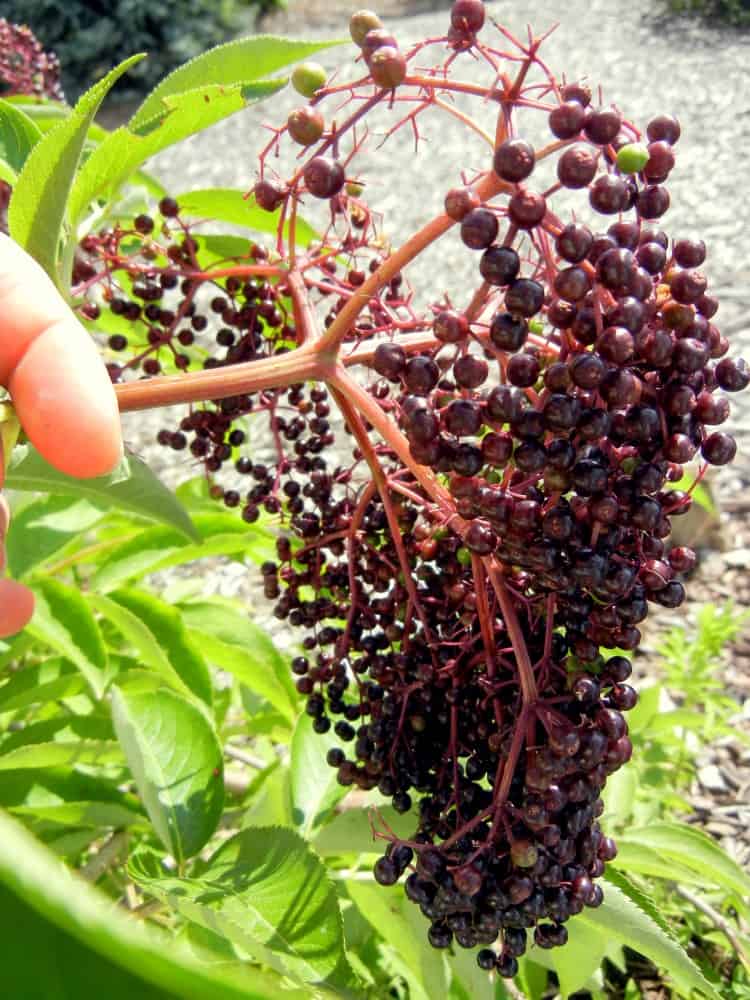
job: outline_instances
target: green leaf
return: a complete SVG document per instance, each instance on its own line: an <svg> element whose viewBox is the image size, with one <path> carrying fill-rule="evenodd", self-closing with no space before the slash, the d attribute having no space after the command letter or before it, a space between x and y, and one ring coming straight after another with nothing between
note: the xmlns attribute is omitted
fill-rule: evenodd
<svg viewBox="0 0 750 1000"><path fill-rule="evenodd" d="M337 782L336 771L326 763L326 754L329 748L340 745L340 740L331 732L321 735L314 731L311 719L306 713L299 718L293 734L291 746L291 800L292 818L301 835L307 839L311 838L315 830L329 819L335 806L348 791Z"/></svg>
<svg viewBox="0 0 750 1000"><path fill-rule="evenodd" d="M722 1000L687 954L641 907L616 886L611 884L606 887L604 902L596 909L587 908L574 919L585 925L592 928L610 941L618 941L648 958L656 965L666 971L679 989L689 995L692 990L701 991L713 1000Z"/></svg>
<svg viewBox="0 0 750 1000"><path fill-rule="evenodd" d="M179 611L146 591L131 588L115 591L107 599L100 595L92 599L98 609L107 616L146 659L146 663L165 677L172 686L184 687L208 706L212 704L212 684L209 670L198 646L187 633ZM114 605L118 605L131 615L118 613Z"/></svg>
<svg viewBox="0 0 750 1000"><path fill-rule="evenodd" d="M86 602L78 590L48 577L37 580L32 587L35 595L35 610L27 629L34 637L43 642L72 662L86 679L98 699L104 691L107 665L107 653L98 625Z"/></svg>
<svg viewBox="0 0 750 1000"><path fill-rule="evenodd" d="M115 687L112 693L112 715L115 728L143 803L156 831L166 848L179 863L194 855L203 847L215 830L222 812L224 797L222 752L214 731L201 711L190 702L169 691L134 693Z"/></svg>
<svg viewBox="0 0 750 1000"><path fill-rule="evenodd" d="M57 552L78 535L88 530L102 518L103 511L86 499L77 499L67 496L49 495L40 498L25 506L12 520L6 543L6 549L10 573L17 578L21 577L31 569Z"/></svg>
<svg viewBox="0 0 750 1000"><path fill-rule="evenodd" d="M21 171L30 152L41 137L42 133L36 124L19 108L4 100L0 100L0 158L6 163L17 173Z"/></svg>
<svg viewBox="0 0 750 1000"><path fill-rule="evenodd" d="M60 701L80 693L86 686L86 680L69 661L57 658L48 658L44 662L16 671L0 688L0 712L10 712L29 707L30 705Z"/></svg>
<svg viewBox="0 0 750 1000"><path fill-rule="evenodd" d="M401 886L385 887L369 882L350 879L346 883L347 892L363 916L372 926L376 932L392 945L416 978L428 999L444 997L446 989L446 976L444 963L438 959L427 941L428 924L414 905L406 900ZM423 935L418 934L416 927L407 917L407 906L414 910L414 916L422 922Z"/></svg>
<svg viewBox="0 0 750 1000"><path fill-rule="evenodd" d="M22 491L42 492L71 495L89 500L93 503L128 510L150 519L166 523L191 539L196 540L197 534L187 513L171 491L162 484L146 464L134 455L126 455L116 470L107 476L88 479L79 479L67 476L51 467L30 445L17 445L13 452L5 480L6 488Z"/></svg>
<svg viewBox="0 0 750 1000"><path fill-rule="evenodd" d="M226 86L263 78L288 65L340 42L334 41L308 42L268 36L253 36L215 47L186 63L164 78L146 98L130 120L129 127L134 130L148 122L164 110L166 98L210 84Z"/></svg>
<svg viewBox="0 0 750 1000"><path fill-rule="evenodd" d="M100 766L104 764L121 761L122 757L118 744L112 741L81 740L79 741L62 741L32 744L18 747L0 755L0 771L62 767L73 767L80 764Z"/></svg>
<svg viewBox="0 0 750 1000"><path fill-rule="evenodd" d="M71 801L55 805L33 805L13 807L9 811L14 815L69 827L90 827L95 829L105 827L117 828L130 826L138 822L144 822L144 818L136 812L116 803L88 802Z"/></svg>
<svg viewBox="0 0 750 1000"><path fill-rule="evenodd" d="M66 205L88 130L104 97L115 82L123 73L142 59L143 55L135 55L121 63L81 97L72 113L55 128L38 141L28 156L13 191L8 214L10 235L39 262L63 292L67 292L65 277L59 273L57 264L59 247L66 213Z"/></svg>
<svg viewBox="0 0 750 1000"><path fill-rule="evenodd" d="M347 987L352 984L352 975L345 958L342 922L338 899L321 862L299 836L289 829L252 827L228 840L192 879L164 877L152 860L153 856L140 852L132 859L129 869L134 880L159 899L167 900L183 917L220 934L260 960L305 982Z"/></svg>
<svg viewBox="0 0 750 1000"><path fill-rule="evenodd" d="M167 96L155 116L147 121L120 127L98 145L81 168L71 195L70 206L71 218L79 221L92 201L100 199L110 201L117 196L122 186L139 167L158 152L280 90L285 84L286 80L235 83L231 85L208 85Z"/></svg>
<svg viewBox="0 0 750 1000"><path fill-rule="evenodd" d="M609 865L606 869L604 877L607 882L616 886L652 918L668 936L675 938L674 933L655 902L629 878L621 872Z"/></svg>
<svg viewBox="0 0 750 1000"><path fill-rule="evenodd" d="M271 213L259 208L252 197L248 198L240 190L221 188L212 188L186 192L175 197L184 215L237 224L254 231L274 234L277 232L281 209ZM298 243L306 245L319 237L308 223L298 216L296 220L296 238ZM284 227L284 235L288 238L289 224L287 220Z"/></svg>
<svg viewBox="0 0 750 1000"><path fill-rule="evenodd" d="M368 807L345 809L319 831L312 842L316 851L324 856L353 854L378 854L383 852L383 841L374 839L373 826L377 829L386 827L394 832L396 836L407 839L413 834L415 823L413 816L400 814L391 806Z"/></svg>
<svg viewBox="0 0 750 1000"><path fill-rule="evenodd" d="M265 631L256 625L241 606L234 603L214 599L187 603L181 606L183 622L204 650L206 657L218 667L231 673L243 684L266 700L290 721L297 715L298 700L288 663L275 646Z"/></svg>
<svg viewBox="0 0 750 1000"><path fill-rule="evenodd" d="M664 856L655 850L643 844L629 841L625 835L619 835L617 839L618 854L612 865L621 871L663 879L667 877L671 880L675 880L689 884L702 884L703 880L695 871L674 861L668 864Z"/></svg>
<svg viewBox="0 0 750 1000"><path fill-rule="evenodd" d="M92 582L93 587L106 590L129 580L134 580L161 570L211 556L224 555L240 558L247 556L258 562L263 562L274 554L266 538L262 538L237 517L217 512L193 514L192 523L194 531L201 541L189 546L182 535L169 528L155 527L144 530L111 550L101 561Z"/></svg>
<svg viewBox="0 0 750 1000"><path fill-rule="evenodd" d="M4 181L12 187L15 185L17 178L17 174L4 159L0 158L0 181Z"/></svg>
<svg viewBox="0 0 750 1000"><path fill-rule="evenodd" d="M123 914L108 898L77 877L15 821L0 812L0 910L3 914L3 992L9 997L39 1000L104 997L108 1000L209 1000L286 1000L311 1000L309 991L285 990L279 977L245 967L236 969L218 968L198 958L173 937Z"/></svg>
<svg viewBox="0 0 750 1000"><path fill-rule="evenodd" d="M568 997L587 986L592 976L600 966L608 950L608 937L599 930L573 919L566 924L568 932L568 941L564 947L555 949L545 955L534 948L530 955L541 962L542 958L549 959L549 964L558 976L562 997Z"/></svg>
<svg viewBox="0 0 750 1000"><path fill-rule="evenodd" d="M630 845L641 846L655 851L669 862L665 865L665 874L670 874L669 863L674 862L695 872L709 882L738 893L743 896L750 894L750 878L716 841L702 831L685 823L668 823L652 824L641 829L629 829L625 837L619 838Z"/></svg>

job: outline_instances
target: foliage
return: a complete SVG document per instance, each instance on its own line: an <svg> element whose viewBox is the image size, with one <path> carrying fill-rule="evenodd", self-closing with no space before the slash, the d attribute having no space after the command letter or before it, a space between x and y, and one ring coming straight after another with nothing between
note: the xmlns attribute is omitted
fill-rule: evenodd
<svg viewBox="0 0 750 1000"><path fill-rule="evenodd" d="M29 628L0 647L0 889L12 928L8 975L17 995L48 997L63 987L72 994L168 996L399 998L406 1000L499 1000L508 992L459 948L436 951L427 944L424 920L398 887L377 886L371 871L385 836L408 839L414 824L382 793L363 799L337 779L326 758L336 745L291 679L288 661L300 650L276 646L258 610L204 591L201 558L218 556L251 570L263 566L267 594L278 584L266 567L278 552L279 508L255 509L252 521L220 490L227 509L215 505L215 489L203 477L182 484L173 496L132 456L102 481L74 482L51 472L27 445L14 454L8 475L15 517L8 544L9 565L37 594L37 611ZM665 975L675 995L720 997L730 978L741 991L745 974L702 911L677 892L697 895L730 919L747 918L750 879L714 841L684 820L695 752L728 728L732 706L716 682L720 651L740 626L736 614L707 607L693 644L676 631L663 644L665 682L648 687L631 716L635 764L607 777L604 829L619 836L620 852L607 867L604 901L570 920L568 944L551 952L532 945L518 970L517 983L529 1000L538 1000L552 987L565 997L582 989L603 998L608 969L627 970L631 951L645 957ZM253 38L203 55L161 83L124 128L109 134L92 123L100 101L132 59L108 73L72 110L17 100L0 120L0 141L13 182L12 229L68 294L81 234L134 215L158 197L166 220L171 202L142 169L152 153L281 88L286 81L271 75L323 45ZM232 191L202 191L179 198L187 207L239 225L244 236L203 238L211 263L238 258L261 232L308 244L315 233L302 219L287 220ZM31 959L42 942L49 964L36 979ZM121 335L116 313L98 327L111 337ZM384 548L373 519L367 541L371 549ZM289 567L305 565L290 541ZM162 570L182 568L165 587ZM292 309L286 292L275 300Z"/></svg>
<svg viewBox="0 0 750 1000"><path fill-rule="evenodd" d="M237 28L239 8L253 6L259 14L284 4L284 0L165 0L155 3L144 0L119 0L115 3L105 3L100 0L8 0L1 11L8 20L30 26L47 49L51 49L60 60L65 91L69 99L76 99L83 91L105 75L111 67L111 52L119 52L124 55L145 51L150 53L148 61L138 68L120 91L120 97L144 93L178 65L226 39Z"/></svg>
<svg viewBox="0 0 750 1000"><path fill-rule="evenodd" d="M183 485L167 511L160 496L138 513L120 510L71 480L71 495L26 493L27 483L18 477L10 555L18 571L42 599L31 629L3 646L0 691L1 807L37 837L37 847L8 818L3 820L7 866L0 862L7 911L15 913L12 979L23 993L28 937L46 941L66 988L108 980L113 990L132 988L131 976L150 983L155 997L179 984L183 996L262 997L289 984L322 996L497 997L505 994L460 953L436 957L403 895L374 884L369 868L378 849L371 832L372 814L336 783L325 761L327 744L315 734L289 678L286 656L273 649L239 602L203 595L201 574L193 572L157 596L158 555L196 570L196 545L172 527L158 527L153 518L181 523L187 513L206 539L240 539L228 558L252 566L265 560L267 526L247 527L238 535L236 515L215 511L200 479ZM603 907L571 925L570 944L552 954L531 950L519 974L529 999L537 1000L551 968L564 996L585 988L602 995L602 961L626 968L623 944L668 971L682 996L693 986L709 990L677 941L694 953L696 935L711 951L697 955L704 976L720 986L711 964L723 946L704 918L669 889L682 884L728 912L747 913L748 879L709 837L675 819L694 771L690 763L698 746L727 721L730 705L714 688L721 648L740 625L736 613L705 607L695 636L676 629L665 641L665 650L712 651L701 687L706 717L693 704L657 715L660 683L648 688L632 719L636 761L607 788L606 829L621 836ZM149 956L164 950L156 939L109 915L93 890L74 887L68 867L98 883L102 894L148 910L182 946L158 969ZM692 671L681 672L674 652L662 661L675 695ZM376 816L395 830L404 829L404 818L382 803ZM195 684L200 672L211 679L209 689ZM46 978L38 983L40 997L52 988ZM95 662L97 674L84 672L82 664ZM24 535L43 541L35 550Z"/></svg>
<svg viewBox="0 0 750 1000"><path fill-rule="evenodd" d="M669 10L675 13L697 16L710 22L718 24L726 24L738 27L745 27L750 26L750 3L746 0L667 0Z"/></svg>

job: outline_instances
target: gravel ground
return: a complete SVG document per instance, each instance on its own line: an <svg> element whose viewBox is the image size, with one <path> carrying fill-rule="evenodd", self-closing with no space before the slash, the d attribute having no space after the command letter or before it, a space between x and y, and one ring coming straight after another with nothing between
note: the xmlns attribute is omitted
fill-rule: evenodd
<svg viewBox="0 0 750 1000"><path fill-rule="evenodd" d="M668 183L673 202L663 225L676 236L701 236L710 248L705 270L722 303L717 322L733 344L732 352L750 357L750 325L745 321L750 301L750 259L747 252L750 208L745 192L750 154L750 37L681 22L665 24L654 19L649 0L614 4L609 0L569 0L562 12L560 4L535 1L525 5L491 4L492 15L517 34L529 23L539 32L561 22L544 49L549 67L570 79L585 78L641 127L657 112L676 113L682 124L677 166ZM433 117L425 125L426 141L417 159L406 136L396 136L377 154L375 179L368 187L368 202L385 215L387 234L395 244L439 210L444 192L459 180L461 172L483 163L461 130ZM736 465L715 475L709 484L724 513L687 529L708 551L690 589L694 601L750 603L750 394L734 399L732 421L740 446ZM255 156L269 134L259 126L268 119L281 120L297 101L294 94L284 94L271 117L271 106L253 107L158 157L152 168L173 192L219 185L247 189L253 183ZM750 751L726 740L701 761L701 783L693 792L698 817L743 864L750 858ZM476 258L464 251L453 233L406 272L413 285L435 297L433 274L440 273L458 302L466 301L475 278ZM288 13L278 16L266 28L307 38L345 36L348 11L338 0L314 0L303 8L293 0ZM414 17L389 16L387 24L403 45L444 31L449 3L387 1L383 14L429 10ZM738 725L750 733L750 640L745 636L735 644L726 683L739 702ZM137 413L126 418L127 437L137 450L165 469L164 453L149 444L164 418ZM206 589L241 594L254 604L257 600L241 567L216 563L206 578ZM644 659L652 653L664 628L692 618L691 606L677 613L660 612L650 620L643 647ZM352 63L353 47L343 46L322 55L321 60L329 70ZM480 65L463 56L461 79L479 77ZM185 470L171 468L169 479L181 478Z"/></svg>

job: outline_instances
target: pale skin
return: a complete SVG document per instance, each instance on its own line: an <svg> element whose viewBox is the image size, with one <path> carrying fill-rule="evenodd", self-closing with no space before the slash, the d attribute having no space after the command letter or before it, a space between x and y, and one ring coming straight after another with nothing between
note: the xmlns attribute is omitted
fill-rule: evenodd
<svg viewBox="0 0 750 1000"><path fill-rule="evenodd" d="M19 421L31 443L49 463L68 475L84 478L104 475L113 470L123 456L119 414L115 392L94 343L42 269L9 238L0 233L0 384L8 389ZM0 579L0 636L13 635L25 626L33 614L33 594L23 584L7 579ZM10 513L6 502L0 495L0 543L5 537ZM4 475L0 466L0 486Z"/></svg>

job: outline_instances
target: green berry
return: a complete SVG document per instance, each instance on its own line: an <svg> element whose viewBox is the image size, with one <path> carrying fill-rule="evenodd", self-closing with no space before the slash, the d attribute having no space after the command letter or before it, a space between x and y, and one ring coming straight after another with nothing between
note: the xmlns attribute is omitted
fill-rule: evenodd
<svg viewBox="0 0 750 1000"><path fill-rule="evenodd" d="M629 143L618 150L616 162L618 168L622 173L629 174L634 174L640 172L646 164L649 158L649 153L647 147L641 143Z"/></svg>
<svg viewBox="0 0 750 1000"><path fill-rule="evenodd" d="M327 79L327 73L323 66L315 62L307 62L297 65L293 71L291 78L292 85L297 92L304 96L309 98L313 97L318 90L324 86Z"/></svg>

